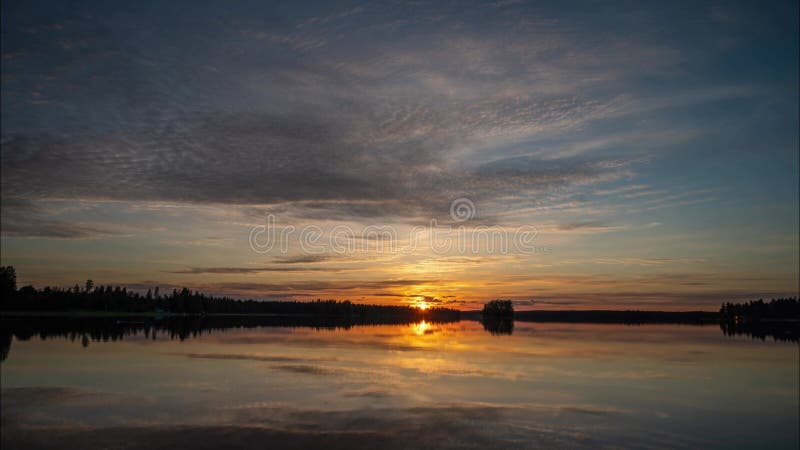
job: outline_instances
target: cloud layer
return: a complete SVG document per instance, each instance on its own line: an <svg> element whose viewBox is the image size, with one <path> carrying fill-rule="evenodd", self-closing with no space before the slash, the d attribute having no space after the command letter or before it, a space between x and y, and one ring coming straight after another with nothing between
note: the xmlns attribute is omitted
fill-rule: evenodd
<svg viewBox="0 0 800 450"><path fill-rule="evenodd" d="M401 8L390 2L335 2L301 8L286 4L253 5L88 3L73 7L43 2L7 2L3 4L1 173L2 237L13 245L8 263L26 262L28 272L50 272L55 263L86 251L95 262L116 257L118 272L129 266L123 248L143 249L153 270L126 277L128 283L165 276L175 285L182 276L205 275L228 287L332 285L323 273L347 275L337 263L294 253L263 263L236 240L271 213L284 224L386 224L398 226L453 222L448 211L453 200L467 197L478 207L471 225L534 225L562 256L528 262L527 273L575 260L629 268L664 266L663 261L734 261L712 270L742 273L768 266L783 274L779 285L761 288L728 285L718 291L782 291L799 269L789 254L799 246L795 238L767 253L751 238L745 256L733 250L744 232L778 241L797 230L797 44L796 3L778 2L765 9L745 4L673 6L654 2L622 6L582 3L568 9L558 4L515 2L471 2L457 5L423 4ZM384 274L335 281L349 285L426 277ZM481 273L479 280L506 279L519 270L494 266L495 274ZM22 247L51 245L53 240L74 242L54 244L48 254L29 255ZM380 292L376 294L440 297L454 292ZM114 242L100 249L87 241ZM414 261L401 260L398 266L411 269ZM282 278L264 283L255 276ZM607 245L589 238L602 235ZM435 270L427 279L443 279Z"/></svg>

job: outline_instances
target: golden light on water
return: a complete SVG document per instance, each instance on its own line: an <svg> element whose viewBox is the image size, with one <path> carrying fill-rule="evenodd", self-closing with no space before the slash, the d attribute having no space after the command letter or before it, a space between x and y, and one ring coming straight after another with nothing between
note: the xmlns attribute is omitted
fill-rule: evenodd
<svg viewBox="0 0 800 450"><path fill-rule="evenodd" d="M425 333L430 331L430 326L426 321L422 320L421 322L412 325L413 330L416 335L421 336L427 334Z"/></svg>

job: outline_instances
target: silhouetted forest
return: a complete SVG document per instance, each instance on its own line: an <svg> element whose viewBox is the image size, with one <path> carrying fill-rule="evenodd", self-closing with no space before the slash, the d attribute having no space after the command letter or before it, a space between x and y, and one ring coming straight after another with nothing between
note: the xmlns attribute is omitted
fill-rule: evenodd
<svg viewBox="0 0 800 450"><path fill-rule="evenodd" d="M762 299L745 303L725 303L721 306L719 314L721 328L726 335L747 335L763 339L770 337L777 340L800 341L800 299L794 298L779 298L766 302Z"/></svg>
<svg viewBox="0 0 800 450"><path fill-rule="evenodd" d="M766 302L762 299L745 303L724 303L721 307L719 313L722 320L729 322L752 322L783 320L795 320L800 321L800 300L796 298L779 298Z"/></svg>
<svg viewBox="0 0 800 450"><path fill-rule="evenodd" d="M170 313L175 314L259 314L282 315L307 315L321 317L340 317L358 321L393 323L397 321L412 322L424 319L446 321L460 320L459 310L440 308L421 309L409 306L356 304L349 301L321 300L305 302L240 300L227 297L217 297L186 289L176 289L166 294L161 294L158 287L143 294L118 286L95 286L92 280L87 280L83 286L77 285L68 289L47 287L39 289L29 286L16 289L16 274L12 266L0 267L2 297L0 307L2 311L57 312Z"/></svg>
<svg viewBox="0 0 800 450"><path fill-rule="evenodd" d="M690 324L715 324L719 322L719 316L716 312L694 311L684 312L662 311L649 311L627 310L623 311L607 310L563 310L539 311L533 310L531 311L517 311L514 316L515 320L523 321L542 322L613 323L638 324L659 323Z"/></svg>
<svg viewBox="0 0 800 450"><path fill-rule="evenodd" d="M486 306L482 311L461 312L462 318L482 321L485 330L497 335L513 333L513 321L530 322L595 323L620 323L630 325L659 324L708 325L718 324L725 335L744 335L763 340L770 338L777 341L800 342L800 301L793 298L782 298L766 302L762 300L739 304L725 303L719 312L697 311L678 312L674 311L647 311L629 310L625 311L605 310L557 310L545 311L539 310L515 311L510 319L494 313L498 308L503 309L500 305L490 307L488 314Z"/></svg>
<svg viewBox="0 0 800 450"><path fill-rule="evenodd" d="M150 313L160 320L139 316L125 320L115 317L105 318L47 317L4 317L3 324L9 326L17 337L63 333L91 340L122 338L128 333L143 333L147 336L160 330L174 338L183 339L209 330L244 327L275 326L300 326L318 328L348 328L354 325L403 324L426 320L436 322L450 322L466 319L481 321L485 330L495 335L512 334L515 320L534 322L619 323L631 325L660 323L705 325L718 323L725 335L746 335L760 339L771 339L800 342L800 300L790 298L723 304L719 312L693 311L688 312L650 311L577 310L573 311L514 311L512 302L505 300L494 300L487 303L481 311L462 312L444 308L421 309L408 306L374 305L357 304L348 301L320 300L308 302L239 300L227 297L216 297L182 288L162 295L157 287L143 294L118 286L95 286L91 280L68 289L47 287L40 289L28 286L17 289L14 267L0 267L0 310L7 312L43 313L58 312L102 312L122 316L128 313ZM4 353L12 335L5 332L1 335ZM188 315L188 317L176 317L171 314Z"/></svg>

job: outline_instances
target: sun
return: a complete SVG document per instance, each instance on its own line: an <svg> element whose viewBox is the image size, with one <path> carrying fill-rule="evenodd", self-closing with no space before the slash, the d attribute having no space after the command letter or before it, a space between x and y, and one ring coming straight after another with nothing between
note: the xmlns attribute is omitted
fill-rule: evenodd
<svg viewBox="0 0 800 450"><path fill-rule="evenodd" d="M425 301L421 301L417 303L416 307L422 310L426 310L430 307L429 306Z"/></svg>

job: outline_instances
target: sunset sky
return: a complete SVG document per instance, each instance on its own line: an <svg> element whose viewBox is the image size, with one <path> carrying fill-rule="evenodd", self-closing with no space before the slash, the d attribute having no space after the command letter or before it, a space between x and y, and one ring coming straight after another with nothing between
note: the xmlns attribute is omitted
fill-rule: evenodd
<svg viewBox="0 0 800 450"><path fill-rule="evenodd" d="M187 287L210 293L261 299L338 299L372 303L429 304L472 310L488 299L512 299L520 309L717 309L722 301L798 294L799 262L798 2L530 2L501 0L492 2L254 2L2 1L2 264L16 266L19 284L71 286L92 277L96 284L122 284L134 289ZM477 229L512 238L520 229L530 233L526 247L492 248L474 237ZM250 243L268 223L273 216L275 236L286 236L269 250ZM442 249L430 235L432 220L440 230L450 226L453 247Z"/></svg>

